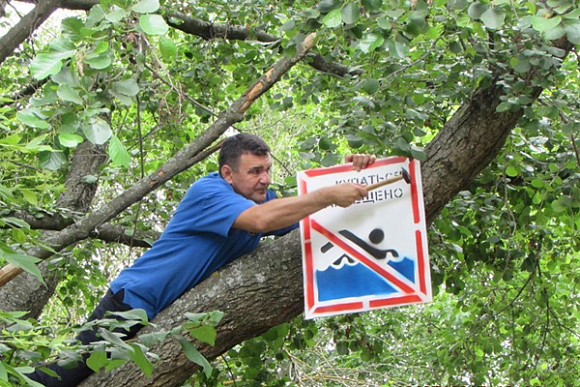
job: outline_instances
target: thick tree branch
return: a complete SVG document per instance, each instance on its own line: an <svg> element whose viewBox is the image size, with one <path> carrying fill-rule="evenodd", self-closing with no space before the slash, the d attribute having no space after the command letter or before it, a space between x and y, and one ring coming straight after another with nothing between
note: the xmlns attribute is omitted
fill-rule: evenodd
<svg viewBox="0 0 580 387"><path fill-rule="evenodd" d="M34 9L32 10L26 15L0 39L0 64L18 48L24 41L30 37L33 33L60 5L60 0L38 0Z"/></svg>
<svg viewBox="0 0 580 387"><path fill-rule="evenodd" d="M112 243L119 243L135 247L150 247L150 243L146 240L156 240L161 234L155 231L139 232L131 237L128 233L130 230L123 226L110 224L103 224L88 235L92 238ZM27 222L31 229L40 230L61 231L74 223L73 217L64 217L60 215L37 214L33 214L23 211L18 211L7 215ZM3 227L8 228L9 226Z"/></svg>

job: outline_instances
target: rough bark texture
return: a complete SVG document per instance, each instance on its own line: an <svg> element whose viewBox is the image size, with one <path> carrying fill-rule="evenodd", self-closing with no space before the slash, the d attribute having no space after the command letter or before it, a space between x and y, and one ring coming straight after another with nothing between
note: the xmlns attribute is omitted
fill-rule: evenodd
<svg viewBox="0 0 580 387"><path fill-rule="evenodd" d="M501 102L499 98L502 94L502 89L498 86L493 86L489 88L477 90L469 101L463 104L438 134L426 148L426 159L422 165L422 173L424 188L424 195L427 219L429 223L439 211L460 191L468 186L475 178L497 155L503 146L509 134L523 113L521 109L516 112L497 113L496 108ZM542 91L538 89L534 92L533 99L537 98Z"/></svg>

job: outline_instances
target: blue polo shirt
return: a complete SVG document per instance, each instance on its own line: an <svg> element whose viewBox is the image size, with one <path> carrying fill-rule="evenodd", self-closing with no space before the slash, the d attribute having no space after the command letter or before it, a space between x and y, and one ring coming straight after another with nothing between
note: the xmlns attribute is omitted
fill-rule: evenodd
<svg viewBox="0 0 580 387"><path fill-rule="evenodd" d="M163 233L150 249L135 261L133 265L123 270L111 284L111 289L114 293L124 288L124 302L134 308L143 308L151 319L180 296L223 266L256 248L263 234L252 235L246 231L232 228L233 223L242 212L257 204L236 193L230 185L217 173L213 173L200 179L190 187ZM296 224L287 228L268 233L268 235L282 235L299 226ZM269 190L266 201L275 199L275 193Z"/></svg>

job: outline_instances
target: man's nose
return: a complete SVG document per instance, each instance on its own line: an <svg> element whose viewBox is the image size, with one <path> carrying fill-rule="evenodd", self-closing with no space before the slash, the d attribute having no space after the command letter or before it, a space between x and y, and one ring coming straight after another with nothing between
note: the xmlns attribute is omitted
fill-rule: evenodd
<svg viewBox="0 0 580 387"><path fill-rule="evenodd" d="M265 172L262 172L259 178L259 182L262 184L270 184L270 175L268 171L263 171Z"/></svg>

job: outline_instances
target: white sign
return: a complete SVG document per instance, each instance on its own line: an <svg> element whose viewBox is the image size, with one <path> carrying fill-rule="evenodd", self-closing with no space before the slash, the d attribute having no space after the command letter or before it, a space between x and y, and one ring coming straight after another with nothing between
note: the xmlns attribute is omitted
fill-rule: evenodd
<svg viewBox="0 0 580 387"><path fill-rule="evenodd" d="M431 301L432 297L420 165L418 161L400 157L393 157L378 160L366 169L357 172L348 164L302 171L297 174L299 196L320 188L345 182L353 182L368 185L402 175L404 170L408 172L409 182L403 179L370 191L367 197L346 208L334 206L322 210L301 221L301 235L304 267L305 317L310 318L362 311Z"/></svg>

